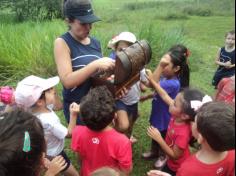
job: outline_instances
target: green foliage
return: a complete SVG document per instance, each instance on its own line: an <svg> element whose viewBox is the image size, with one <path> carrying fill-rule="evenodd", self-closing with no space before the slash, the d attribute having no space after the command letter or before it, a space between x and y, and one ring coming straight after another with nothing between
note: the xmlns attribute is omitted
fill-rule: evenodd
<svg viewBox="0 0 236 176"><path fill-rule="evenodd" d="M200 7L198 8L191 6L184 8L183 11L184 13L192 16L212 16L213 14L212 10L207 8Z"/></svg>
<svg viewBox="0 0 236 176"><path fill-rule="evenodd" d="M61 34L65 30L54 22L52 26L50 22L40 23L27 22L23 24L18 24L16 28L14 25L8 25L0 26L0 70L1 68L0 76L1 84L7 84L12 82L16 82L26 76L32 74L44 76L56 75L57 73L53 58L53 42L57 36L55 29L58 31L61 28Z"/></svg>
<svg viewBox="0 0 236 176"><path fill-rule="evenodd" d="M16 16L17 21L34 20L44 20L48 19L50 20L54 18L57 18L62 17L62 9L61 11L62 1L60 0L16 0L12 0L11 7Z"/></svg>
<svg viewBox="0 0 236 176"><path fill-rule="evenodd" d="M189 19L188 15L185 14L181 12L177 13L179 12L171 12L164 14L163 14L156 17L164 20L185 20Z"/></svg>
<svg viewBox="0 0 236 176"><path fill-rule="evenodd" d="M202 16L223 15L221 16L230 15L234 15L235 11L235 1L233 0L224 0L226 1L218 0L184 0L176 1L172 0L164 1L157 1L151 0L153 1L137 2L132 2L125 4L123 8L127 10L134 11L148 9L155 10L158 16L163 18L163 19L169 20L174 19L187 19L186 15L195 16ZM168 13L167 14L164 18L162 13L163 9L168 9Z"/></svg>

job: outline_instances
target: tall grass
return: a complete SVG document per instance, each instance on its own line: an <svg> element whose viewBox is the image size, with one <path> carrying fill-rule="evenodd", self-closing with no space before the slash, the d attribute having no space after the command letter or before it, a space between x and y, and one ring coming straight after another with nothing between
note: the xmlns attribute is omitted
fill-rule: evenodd
<svg viewBox="0 0 236 176"><path fill-rule="evenodd" d="M56 71L53 59L53 42L56 37L65 30L61 24L61 22L55 21L52 26L50 22L38 23L30 22L19 24L12 25L14 24L0 25L0 67L1 71L0 76L1 82L5 84L18 80L27 75L34 74L38 74L44 76L55 75Z"/></svg>
<svg viewBox="0 0 236 176"><path fill-rule="evenodd" d="M30 22L14 25L11 24L7 25L1 25L0 30L0 67L1 71L0 76L0 84L8 84L12 82L17 82L17 80L21 79L27 75L34 74L44 76L56 75L57 73L53 57L53 41L66 30L65 24L61 21L53 21L55 22L34 23ZM149 41L153 50L153 59L150 66L153 68L157 65L157 60L168 48L170 46L176 43L182 43L184 40L182 29L171 29L163 33L156 25L150 24L145 24L141 25L128 25L126 29L135 33L139 39L145 39ZM121 31L112 31L110 33L105 33L103 29L98 26L98 30L94 30L93 35L99 38L103 47L104 55L108 56L110 51L106 47L108 42L114 34L117 34Z"/></svg>
<svg viewBox="0 0 236 176"><path fill-rule="evenodd" d="M167 18L171 13L171 19L175 19L173 17L177 16L177 20L180 16L187 18L187 15L196 16L214 16L212 15L230 16L235 14L235 1L233 0L224 0L226 1L218 0L183 0L177 1L173 0L161 1L156 1L152 0L154 1L136 2L126 3L123 8L132 11L134 11L148 9L156 10L157 16L164 18L162 13L158 13L158 11L161 12L163 8L164 9L168 9Z"/></svg>

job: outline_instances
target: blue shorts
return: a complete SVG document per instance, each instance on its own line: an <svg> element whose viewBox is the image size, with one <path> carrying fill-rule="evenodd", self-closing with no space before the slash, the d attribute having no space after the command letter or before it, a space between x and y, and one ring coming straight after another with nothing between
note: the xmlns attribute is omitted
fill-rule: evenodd
<svg viewBox="0 0 236 176"><path fill-rule="evenodd" d="M138 103L131 105L127 105L120 100L116 101L116 111L122 110L126 112L127 112L129 119L129 120L136 121L138 117Z"/></svg>

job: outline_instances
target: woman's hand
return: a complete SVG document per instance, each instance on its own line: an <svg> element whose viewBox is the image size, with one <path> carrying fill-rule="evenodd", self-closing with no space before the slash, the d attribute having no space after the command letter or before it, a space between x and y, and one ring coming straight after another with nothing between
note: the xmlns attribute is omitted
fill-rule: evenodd
<svg viewBox="0 0 236 176"><path fill-rule="evenodd" d="M109 71L114 70L115 66L115 61L110 58L106 57L99 59L93 62L93 63L97 69L99 71L97 72Z"/></svg>
<svg viewBox="0 0 236 176"><path fill-rule="evenodd" d="M159 143L161 143L163 140L162 136L160 132L157 128L155 128L152 126L148 128L147 131L148 136L152 138L154 140Z"/></svg>
<svg viewBox="0 0 236 176"><path fill-rule="evenodd" d="M148 172L147 175L148 176L172 176L170 174L160 171L156 170L152 170Z"/></svg>

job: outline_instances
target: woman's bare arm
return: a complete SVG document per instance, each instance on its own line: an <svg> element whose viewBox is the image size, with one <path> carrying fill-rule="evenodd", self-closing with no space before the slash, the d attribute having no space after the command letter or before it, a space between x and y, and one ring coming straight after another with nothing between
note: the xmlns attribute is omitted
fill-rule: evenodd
<svg viewBox="0 0 236 176"><path fill-rule="evenodd" d="M113 69L115 64L114 63L111 59L106 58L95 60L97 61L92 62L83 68L79 70L73 72L72 67L70 55L70 50L64 40L60 38L57 38L55 42L54 53L55 61L56 63L59 76L65 88L72 88L76 87L80 85L84 82L92 75L96 72L100 70L106 70Z"/></svg>

